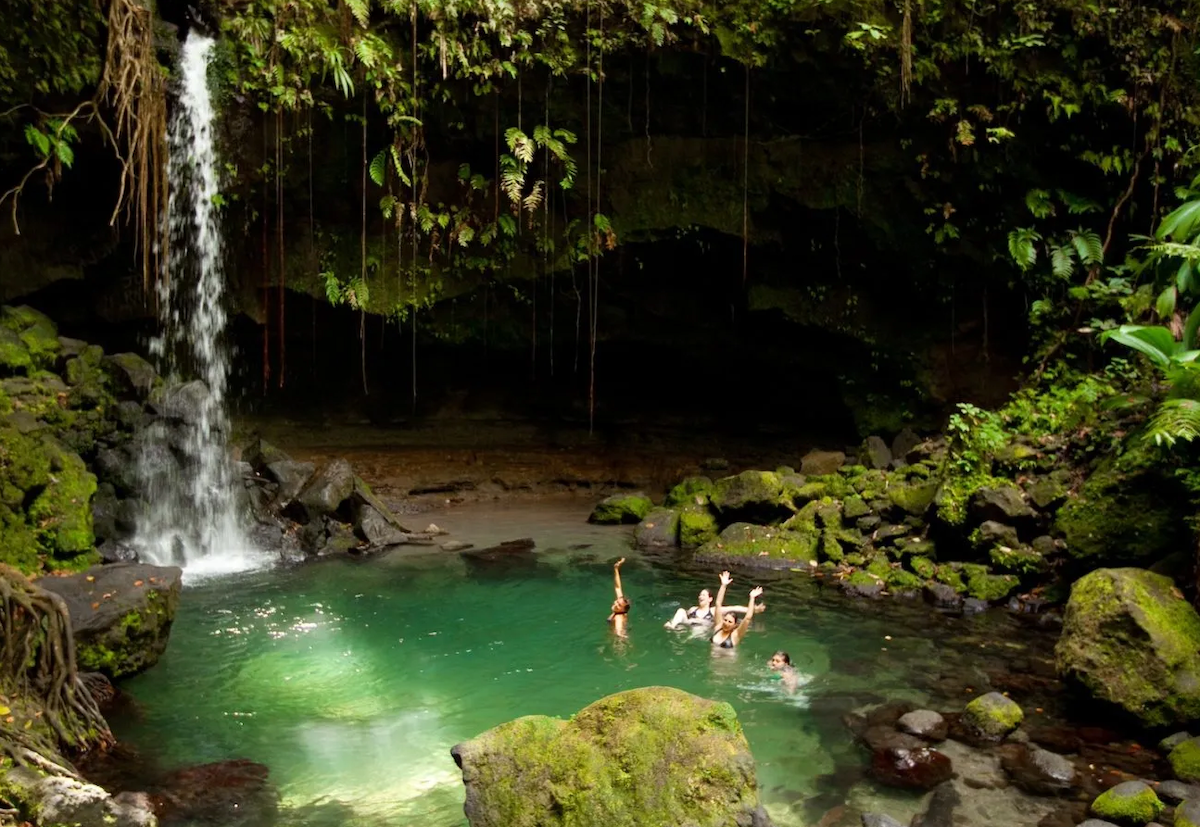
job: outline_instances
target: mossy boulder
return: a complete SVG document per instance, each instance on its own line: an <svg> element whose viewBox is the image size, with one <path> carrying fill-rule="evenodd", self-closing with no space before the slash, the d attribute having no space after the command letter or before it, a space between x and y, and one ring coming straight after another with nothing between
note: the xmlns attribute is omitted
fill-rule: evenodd
<svg viewBox="0 0 1200 827"><path fill-rule="evenodd" d="M907 561L909 568L918 576L924 579L929 579L933 578L937 566L930 558L922 556L909 557Z"/></svg>
<svg viewBox="0 0 1200 827"><path fill-rule="evenodd" d="M97 478L89 471L79 455L47 438L43 443L50 462L49 482L28 507L28 516L45 551L64 564L68 559L93 551L94 541L91 500L97 488Z"/></svg>
<svg viewBox="0 0 1200 827"><path fill-rule="evenodd" d="M664 501L665 507L682 507L694 505L707 505L713 488L713 483L711 479L705 476L692 476L686 478L674 486L667 494Z"/></svg>
<svg viewBox="0 0 1200 827"><path fill-rule="evenodd" d="M653 502L644 494L638 493L619 494L608 497L601 501L594 509L589 517L589 522L599 524L640 523L653 508Z"/></svg>
<svg viewBox="0 0 1200 827"><path fill-rule="evenodd" d="M680 545L686 548L693 548L704 544L717 537L719 530L719 525L716 518L706 506L693 505L683 508L679 513L679 539Z"/></svg>
<svg viewBox="0 0 1200 827"><path fill-rule="evenodd" d="M1176 808L1174 815L1174 827L1200 827L1200 799L1189 799L1181 802Z"/></svg>
<svg viewBox="0 0 1200 827"><path fill-rule="evenodd" d="M765 523L784 518L792 512L790 503L784 503L782 478L776 472L751 470L719 479L715 482L710 498L711 504L723 521L730 520L751 520Z"/></svg>
<svg viewBox="0 0 1200 827"><path fill-rule="evenodd" d="M1004 599L1019 585L1019 579L1013 575L999 575L991 573L987 566L976 564L962 564L962 571L966 579L966 592L968 596L982 600L993 602Z"/></svg>
<svg viewBox="0 0 1200 827"><path fill-rule="evenodd" d="M1187 516L1179 506L1185 501L1170 481L1163 478L1138 452L1120 458L1108 460L1086 480L1076 496L1069 499L1057 512L1055 526L1065 541L1068 554L1093 566L1105 563L1150 561L1191 543L1185 520Z"/></svg>
<svg viewBox="0 0 1200 827"><path fill-rule="evenodd" d="M62 596L67 604L77 649L77 660L82 669L101 672L113 679L138 673L154 665L165 650L180 596L182 571L176 567L161 567L139 564L119 563L93 567L85 572L65 577L45 577L38 581L39 585Z"/></svg>
<svg viewBox="0 0 1200 827"><path fill-rule="evenodd" d="M894 569L888 573L886 579L887 589L894 594L910 594L920 592L924 584L922 577L901 569Z"/></svg>
<svg viewBox="0 0 1200 827"><path fill-rule="evenodd" d="M1101 818L1123 825L1139 827L1153 821L1161 814L1165 807L1152 788L1143 781L1134 780L1120 783L1106 791L1092 802L1091 812Z"/></svg>
<svg viewBox="0 0 1200 827"><path fill-rule="evenodd" d="M0 503L12 509L21 508L29 493L35 493L50 483L50 459L41 441L35 437L22 434L13 427L1 427L0 432Z"/></svg>
<svg viewBox="0 0 1200 827"><path fill-rule="evenodd" d="M471 827L640 827L644 825L704 827L728 827L770 824L760 805L753 758L732 707L668 687L650 687L618 693L594 702L567 721L543 716L527 716L501 725L454 747L450 752L461 769L466 790L465 812Z"/></svg>
<svg viewBox="0 0 1200 827"><path fill-rule="evenodd" d="M1200 738L1187 738L1171 748L1168 758L1173 773L1178 779L1188 782L1200 782Z"/></svg>
<svg viewBox="0 0 1200 827"><path fill-rule="evenodd" d="M0 328L0 370L7 374L23 374L32 369L33 365L33 360L26 345L16 333L6 328Z"/></svg>
<svg viewBox="0 0 1200 827"><path fill-rule="evenodd" d="M927 511L933 502L938 490L939 484L935 482L924 482L914 484L890 486L887 490L888 499L898 508L913 516L921 516Z"/></svg>
<svg viewBox="0 0 1200 827"><path fill-rule="evenodd" d="M10 307L0 308L0 327L14 333L24 345L35 368L48 368L53 366L61 349L56 326L51 319L30 306Z"/></svg>
<svg viewBox="0 0 1200 827"><path fill-rule="evenodd" d="M634 533L635 542L638 547L650 549L661 549L678 547L679 541L679 513L677 509L660 507L652 509L636 527Z"/></svg>
<svg viewBox="0 0 1200 827"><path fill-rule="evenodd" d="M1010 699L997 692L990 692L968 703L962 715L962 723L972 734L983 740L997 741L1004 738L1021 724L1024 715L1020 706Z"/></svg>
<svg viewBox="0 0 1200 827"><path fill-rule="evenodd" d="M1077 580L1066 605L1062 635L1055 649L1058 672L1088 689L1096 697L1118 706L1150 727L1190 722L1200 716L1200 616L1175 588L1172 579L1137 568L1098 569Z"/></svg>
<svg viewBox="0 0 1200 827"><path fill-rule="evenodd" d="M734 523L723 530L718 537L697 549L696 556L698 560L708 559L719 561L727 557L750 558L768 558L772 560L797 561L805 563L815 558L820 535L815 533L799 532L779 528L746 523Z"/></svg>
<svg viewBox="0 0 1200 827"><path fill-rule="evenodd" d="M992 548L989 554L989 560L995 568L1020 576L1044 573L1049 569L1049 562L1038 552L1026 545L1019 545L1015 547L999 546Z"/></svg>

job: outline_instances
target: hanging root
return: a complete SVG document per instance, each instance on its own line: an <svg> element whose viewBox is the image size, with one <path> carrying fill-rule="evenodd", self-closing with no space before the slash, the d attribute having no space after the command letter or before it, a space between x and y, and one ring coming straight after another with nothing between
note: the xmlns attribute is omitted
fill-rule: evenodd
<svg viewBox="0 0 1200 827"><path fill-rule="evenodd" d="M0 564L0 629L3 633L3 647L0 651L0 684L17 699L26 699L29 709L39 709L50 731L43 726L9 726L0 728L0 753L23 765L33 765L57 774L76 776L59 752L64 748L80 752L112 745L113 737L85 680L77 668L74 644L66 605L62 598L28 582L22 573Z"/></svg>

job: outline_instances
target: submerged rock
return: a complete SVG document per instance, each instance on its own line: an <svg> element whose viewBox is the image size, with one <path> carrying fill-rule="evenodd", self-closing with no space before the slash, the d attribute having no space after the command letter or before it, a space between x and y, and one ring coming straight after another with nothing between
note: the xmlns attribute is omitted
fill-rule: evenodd
<svg viewBox="0 0 1200 827"><path fill-rule="evenodd" d="M943 716L933 710L915 710L900 717L897 722L897 726L901 731L932 741L940 741L946 739L948 732L948 725Z"/></svg>
<svg viewBox="0 0 1200 827"><path fill-rule="evenodd" d="M1051 795L1068 790L1075 786L1078 780L1078 774L1072 762L1065 757L1034 746L1023 744L1005 746L1006 751L1002 757L1002 766L1018 787L1034 794Z"/></svg>
<svg viewBox="0 0 1200 827"><path fill-rule="evenodd" d="M1140 569L1098 569L1079 579L1074 585L1065 611L1063 633L1055 649L1058 672L1084 686L1096 697L1120 707L1150 727L1184 723L1200 717L1200 616L1180 595L1169 578Z"/></svg>
<svg viewBox="0 0 1200 827"><path fill-rule="evenodd" d="M733 708L668 687L650 687L618 693L593 703L567 721L543 716L527 716L501 725L452 748L451 755L462 770L466 793L464 811L472 827L636 827L643 825L690 827L769 827L770 822L759 803L754 762Z"/></svg>
<svg viewBox="0 0 1200 827"><path fill-rule="evenodd" d="M40 825L72 825L76 827L156 827L157 819L145 797L123 793L115 797L98 786L65 776L46 776L28 767L15 767L4 772L2 780L6 799L20 806L23 811L36 814L36 823Z"/></svg>
<svg viewBox="0 0 1200 827"><path fill-rule="evenodd" d="M669 508L655 508L636 526L634 533L635 544L640 548L657 549L673 548L679 545L679 536L680 516L677 510Z"/></svg>
<svg viewBox="0 0 1200 827"><path fill-rule="evenodd" d="M922 746L915 749L891 748L878 751L872 756L871 775L883 784L908 789L929 790L950 779L953 774L951 760L944 754L934 749Z"/></svg>

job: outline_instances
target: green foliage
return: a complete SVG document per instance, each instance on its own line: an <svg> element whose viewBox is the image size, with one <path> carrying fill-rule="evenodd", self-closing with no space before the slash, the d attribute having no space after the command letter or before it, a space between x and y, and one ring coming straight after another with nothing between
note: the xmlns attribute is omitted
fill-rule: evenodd
<svg viewBox="0 0 1200 827"><path fill-rule="evenodd" d="M950 461L959 473L968 474L990 465L992 456L1007 441L1000 415L968 403L960 403L957 407L957 412L951 415L945 431L950 439Z"/></svg>

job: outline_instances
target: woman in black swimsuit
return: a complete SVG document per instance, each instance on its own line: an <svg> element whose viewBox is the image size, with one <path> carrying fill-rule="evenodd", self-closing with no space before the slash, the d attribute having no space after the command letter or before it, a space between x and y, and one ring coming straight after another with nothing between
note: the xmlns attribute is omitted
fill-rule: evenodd
<svg viewBox="0 0 1200 827"><path fill-rule="evenodd" d="M682 626L710 626L714 623L715 615L711 593L707 589L703 589L698 593L697 604L687 609L681 607L677 609L672 619L666 622L664 626L669 629L676 629ZM730 606L723 609L727 612L742 614L747 612L746 606ZM761 612L765 610L765 604L760 604L754 607L756 612Z"/></svg>
<svg viewBox="0 0 1200 827"><path fill-rule="evenodd" d="M713 645L722 648L735 648L748 629L755 610L755 600L763 594L763 587L755 586L750 592L745 616L739 625L733 614L723 607L725 591L733 579L727 570L721 573L721 584L716 600L715 619L716 631L711 640Z"/></svg>
<svg viewBox="0 0 1200 827"><path fill-rule="evenodd" d="M614 581L615 597L608 620L611 624L613 632L619 637L623 638L627 637L627 631L628 615L631 603L628 598L624 595L620 575L620 568L626 558L622 558L614 564Z"/></svg>

